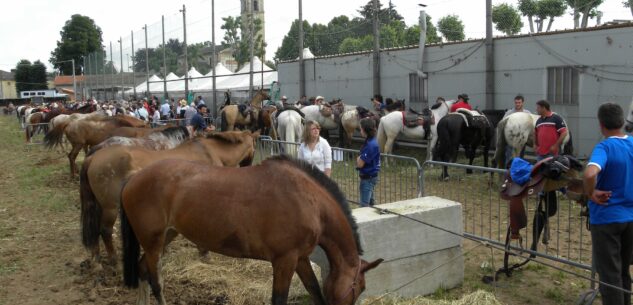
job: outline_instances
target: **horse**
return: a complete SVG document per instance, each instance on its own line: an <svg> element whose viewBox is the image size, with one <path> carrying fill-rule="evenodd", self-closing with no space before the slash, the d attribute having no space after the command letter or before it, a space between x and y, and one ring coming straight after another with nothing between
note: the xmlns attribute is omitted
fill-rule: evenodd
<svg viewBox="0 0 633 305"><path fill-rule="evenodd" d="M34 108L29 104L25 105L23 105L18 107L16 113L17 118L20 124L21 124L21 128L24 129L26 126L25 119L27 115L31 113Z"/></svg>
<svg viewBox="0 0 633 305"><path fill-rule="evenodd" d="M274 140L278 139L277 131L275 129L273 116L277 111L277 107L272 105L267 105L269 106L265 106L259 111L257 121L258 127L261 131L262 135L271 136Z"/></svg>
<svg viewBox="0 0 633 305"><path fill-rule="evenodd" d="M305 115L305 120L310 120L318 122L322 129L323 130L329 130L338 128L338 119L334 113L332 106L328 104L323 104L319 105L311 105L303 107L299 110Z"/></svg>
<svg viewBox="0 0 633 305"><path fill-rule="evenodd" d="M287 142L297 143L301 141L303 134L303 119L300 114L296 111L291 110L287 110L280 113L279 117L277 119L277 127L280 140ZM288 144L285 149L285 153L295 156L297 155L297 145Z"/></svg>
<svg viewBox="0 0 633 305"><path fill-rule="evenodd" d="M212 133L200 138L191 139L172 149L160 151L134 146L112 146L99 149L85 159L80 172L80 185L82 240L83 245L92 251L93 258L99 258L99 236L103 240L111 262L115 261L116 254L112 242L112 230L117 217L122 181L150 164L172 158L200 162L217 166L246 166L251 164L255 153L255 141L260 133L233 131L235 132Z"/></svg>
<svg viewBox="0 0 633 305"><path fill-rule="evenodd" d="M520 156L523 149L526 145L530 146L534 146L534 135L535 125L540 115L521 112L517 113L512 113L500 121L497 127L496 147L494 157L497 168L505 168L509 160L505 160L505 151L508 145L512 147L512 158ZM569 155L573 155L573 145L571 133L568 129L567 136L563 139L562 148L562 154Z"/></svg>
<svg viewBox="0 0 633 305"><path fill-rule="evenodd" d="M240 105L227 105L221 109L221 131L230 131L234 130L236 125L249 126L252 128L256 126L257 122L258 113L262 107L262 101L269 99L268 94L261 88L255 95L248 106L242 105L243 111L240 111Z"/></svg>
<svg viewBox="0 0 633 305"><path fill-rule="evenodd" d="M625 120L626 122L625 127L624 127L626 132L631 133L633 132L633 99L629 107L628 114Z"/></svg>
<svg viewBox="0 0 633 305"><path fill-rule="evenodd" d="M407 137L415 139L424 139L428 137L432 120L432 114L429 109L425 109L421 115L417 116L415 127L409 127L406 121L406 112L400 111L394 111L387 114L380 119L377 132L377 140L381 152L388 154L392 153L393 144L398 134L402 133Z"/></svg>
<svg viewBox="0 0 633 305"><path fill-rule="evenodd" d="M490 123L493 129L493 139L497 138L496 137L496 129L499 123L504 117L505 114L507 110L503 109L504 110L494 109L485 109L480 111L483 115L485 115L488 120ZM496 149L496 141L492 141L491 144L491 149Z"/></svg>
<svg viewBox="0 0 633 305"><path fill-rule="evenodd" d="M142 127L146 126L145 121L128 116L120 116L108 117L100 116L93 119L87 119L72 121L66 125L58 125L45 136L44 143L45 147L52 148L60 144L64 134L73 147L68 155L71 177L73 177L77 171L77 167L75 163L76 158L81 149L96 145L108 138L114 135L114 130L119 127Z"/></svg>
<svg viewBox="0 0 633 305"><path fill-rule="evenodd" d="M87 155L87 157L93 154L97 151L104 148L116 145L142 147L151 150L166 150L175 148L187 139L191 138L189 131L185 126L178 126L176 127L171 127L160 130L153 129L155 132L150 133L146 136L138 138L134 137L113 136L97 145L91 147Z"/></svg>
<svg viewBox="0 0 633 305"><path fill-rule="evenodd" d="M442 118L437 124L438 143L433 152L435 160L446 162L456 163L457 155L460 145L464 147L466 156L469 160L469 165L472 165L475 157L477 148L483 144L484 167L488 167L488 155L493 133L493 129L487 118L476 111L471 111L464 109L460 109L455 113L451 113ZM447 167L444 165L442 176L446 181L449 177ZM467 170L468 174L473 170Z"/></svg>
<svg viewBox="0 0 633 305"><path fill-rule="evenodd" d="M363 107L357 106L345 106L345 110L343 112L341 116L339 133L340 137L340 142L342 147L350 147L353 135L356 130L360 128L360 120L364 118L370 117L374 119L379 126L380 114L369 110Z"/></svg>
<svg viewBox="0 0 633 305"><path fill-rule="evenodd" d="M363 253L356 223L345 198L336 183L306 162L294 160L286 156L276 156L256 166L241 168L222 168L179 160L169 160L162 166L156 163L139 172L124 185L121 195L121 222L124 264L124 283L129 287L139 287L137 304L149 304L150 288L159 304L166 304L163 293L159 264L164 248L179 234L204 249L228 256L270 261L273 269L272 292L272 304L286 304L291 280L296 271L315 304L353 305L365 288L365 273L379 265L382 259L369 263L359 257ZM325 252L332 270L324 281L323 293L308 258L318 244ZM259 185L263 181L286 187L274 192L258 187L245 190L244 185ZM141 246L145 252L139 262ZM156 181L169 181L169 183L156 183Z"/></svg>

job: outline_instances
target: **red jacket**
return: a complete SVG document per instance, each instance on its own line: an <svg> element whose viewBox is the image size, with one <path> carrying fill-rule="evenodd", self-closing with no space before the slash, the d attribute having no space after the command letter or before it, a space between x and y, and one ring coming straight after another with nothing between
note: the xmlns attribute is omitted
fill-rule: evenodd
<svg viewBox="0 0 633 305"><path fill-rule="evenodd" d="M454 112L458 110L456 109L464 108L469 110L473 110L472 109L471 105L465 102L461 102L461 101L456 103L451 106L450 112Z"/></svg>

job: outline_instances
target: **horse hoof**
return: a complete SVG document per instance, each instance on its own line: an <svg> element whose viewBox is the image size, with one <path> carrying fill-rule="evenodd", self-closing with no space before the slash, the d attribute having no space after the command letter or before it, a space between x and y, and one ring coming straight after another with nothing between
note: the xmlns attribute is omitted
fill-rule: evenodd
<svg viewBox="0 0 633 305"><path fill-rule="evenodd" d="M444 178L443 176L443 181L449 181L450 177L449 176L445 176Z"/></svg>

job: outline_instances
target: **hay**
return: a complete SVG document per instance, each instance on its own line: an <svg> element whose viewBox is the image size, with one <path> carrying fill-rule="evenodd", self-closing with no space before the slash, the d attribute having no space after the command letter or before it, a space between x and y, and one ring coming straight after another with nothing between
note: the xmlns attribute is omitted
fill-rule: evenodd
<svg viewBox="0 0 633 305"><path fill-rule="evenodd" d="M423 297L409 298L385 298L378 300L375 298L369 298L363 301L362 305L370 305L368 304L377 305L474 305L472 304L481 305L503 305L500 301L496 299L494 295L489 292L482 290L478 290L474 292L464 296L461 299L452 301L431 299Z"/></svg>

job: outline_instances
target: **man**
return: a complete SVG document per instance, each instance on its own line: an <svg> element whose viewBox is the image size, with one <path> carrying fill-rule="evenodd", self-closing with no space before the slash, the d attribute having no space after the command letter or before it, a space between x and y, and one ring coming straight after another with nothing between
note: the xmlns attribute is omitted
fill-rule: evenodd
<svg viewBox="0 0 633 305"><path fill-rule="evenodd" d="M171 108L168 99L166 99L160 108L160 115L161 120L168 120L170 115Z"/></svg>
<svg viewBox="0 0 633 305"><path fill-rule="evenodd" d="M202 96L198 96L196 100L196 104L199 106L200 104L205 105L206 105L205 101L203 100Z"/></svg>
<svg viewBox="0 0 633 305"><path fill-rule="evenodd" d="M376 94L371 100L374 109L379 112L383 110L384 110L385 106L387 106L383 103L383 99L382 95L378 94Z"/></svg>
<svg viewBox="0 0 633 305"><path fill-rule="evenodd" d="M142 103L138 105L136 110L135 113L136 117L147 122L149 119L149 112L145 108L143 103Z"/></svg>
<svg viewBox="0 0 633 305"><path fill-rule="evenodd" d="M314 104L317 105L321 105L324 100L324 97L320 96L317 96L315 99L315 100Z"/></svg>
<svg viewBox="0 0 633 305"><path fill-rule="evenodd" d="M633 253L633 193L631 189L633 185L633 138L620 131L624 124L624 117L622 108L618 105L613 103L607 103L600 106L598 112L598 117L601 133L606 139L595 146L584 174L584 190L589 199L589 217L592 240L593 264L599 276L600 281L631 291L631 278L629 267ZM600 285L599 289L602 296L603 305L618 305L631 304L631 294L612 288Z"/></svg>
<svg viewBox="0 0 633 305"><path fill-rule="evenodd" d="M307 106L310 105L308 100L307 99L306 95L302 95L299 100L299 104L303 106Z"/></svg>
<svg viewBox="0 0 633 305"><path fill-rule="evenodd" d="M192 117L190 126L192 127L192 128L194 132L210 132L216 129L213 125L211 125L207 126L204 116L205 116L208 110L206 105L205 104L201 104L197 106L198 110Z"/></svg>
<svg viewBox="0 0 633 305"><path fill-rule="evenodd" d="M469 98L467 94L463 93L463 94L458 95L458 101L454 104L451 107L450 112L454 112L461 108L466 108L464 109L472 110L472 108L470 104L468 102Z"/></svg>
<svg viewBox="0 0 633 305"><path fill-rule="evenodd" d="M520 112L531 113L530 111L524 108L524 97L521 95L517 95L514 99L514 105L515 107L508 110L506 112L504 115L504 118L510 115L510 114Z"/></svg>
<svg viewBox="0 0 633 305"><path fill-rule="evenodd" d="M185 124L187 126L191 125L191 120L193 117L197 112L197 108L193 102L191 102L191 103L187 109L186 109L184 114Z"/></svg>
<svg viewBox="0 0 633 305"><path fill-rule="evenodd" d="M555 156L559 154L560 147L564 139L567 135L568 131L564 121L558 114L554 113L550 110L550 105L546 100L541 100L536 103L536 108L537 112L540 117L536 122L535 127L535 152L539 161L550 156Z"/></svg>
<svg viewBox="0 0 633 305"><path fill-rule="evenodd" d="M285 106L283 107L287 106L287 101L288 99L285 95L281 97L281 102L282 106Z"/></svg>

